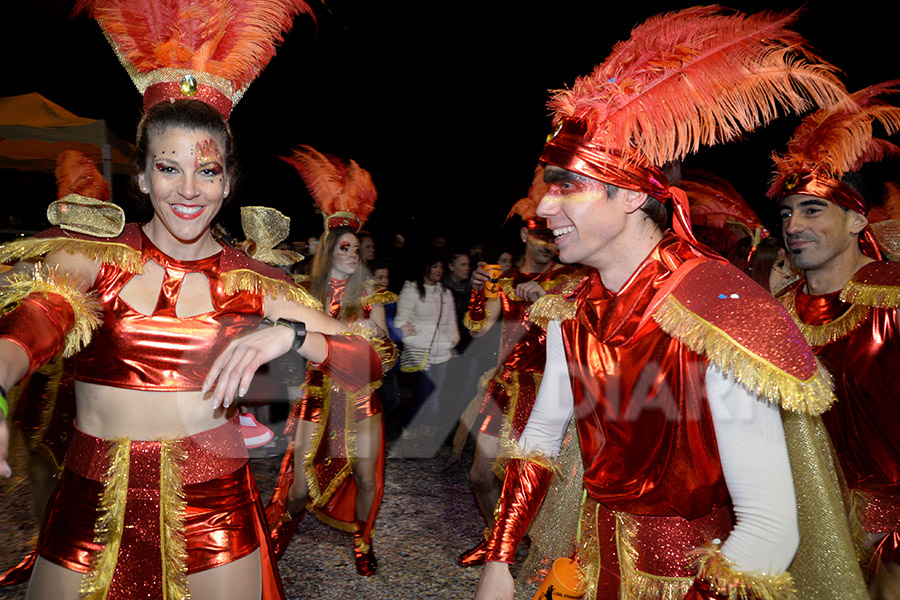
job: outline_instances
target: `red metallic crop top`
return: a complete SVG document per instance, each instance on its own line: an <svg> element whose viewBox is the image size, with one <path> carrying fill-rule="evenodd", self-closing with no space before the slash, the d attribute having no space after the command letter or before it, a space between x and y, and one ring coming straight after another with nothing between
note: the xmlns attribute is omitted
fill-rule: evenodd
<svg viewBox="0 0 900 600"><path fill-rule="evenodd" d="M115 387L153 391L199 391L214 360L235 337L255 328L264 315L263 294L244 291L226 295L221 279L223 272L238 267L262 272L268 278L287 279L280 271L251 259L231 247L224 247L221 253L200 260L180 261L167 256L154 246L139 227L133 226L130 243L140 246L142 264L152 260L166 269L153 315L145 315L135 310L118 296L134 275L113 264L104 264L91 290L98 295L103 311L102 324L93 334L90 344L76 356L75 380ZM208 278L213 311L180 319L174 312L181 285L187 273L200 273Z"/></svg>

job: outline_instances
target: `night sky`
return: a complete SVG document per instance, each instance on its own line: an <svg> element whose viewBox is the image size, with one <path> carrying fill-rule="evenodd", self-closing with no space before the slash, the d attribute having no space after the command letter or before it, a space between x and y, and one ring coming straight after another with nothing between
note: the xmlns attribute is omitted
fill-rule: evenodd
<svg viewBox="0 0 900 600"><path fill-rule="evenodd" d="M632 26L657 13L690 6L691 2L634 2L612 3L564 0L543 3L509 2L460 3L353 0L332 0L327 7L313 3L319 26L301 15L277 55L235 108L231 120L241 159L243 176L235 202L224 210L225 223L237 230L239 204L273 205L292 217L292 239L319 234L322 224L296 171L277 158L302 143L355 161L371 172L379 191L379 201L367 228L375 232L383 249L386 236L400 231L414 242L440 234L461 245L478 239L492 245L510 205L525 195L550 122L545 104L548 90L565 86L603 60L616 41L628 38ZM93 20L69 17L73 2L60 0L5 2L0 40L5 64L0 96L36 91L80 116L106 120L114 133L132 142L140 110L139 96ZM809 2L795 27L828 60L842 69L850 90L900 76L895 26L880 2L867 0L838 4L844 11L832 10L835 2ZM685 162L729 178L747 200L771 219L761 198L770 172L769 152L782 149L799 119L787 118L741 142L704 151ZM15 185L16 198L1 192L5 208L46 206L53 198L18 198L54 194L53 182L30 176L28 185ZM738 3L728 5L749 12L797 7L798 3ZM132 219L137 218L122 192L119 197Z"/></svg>

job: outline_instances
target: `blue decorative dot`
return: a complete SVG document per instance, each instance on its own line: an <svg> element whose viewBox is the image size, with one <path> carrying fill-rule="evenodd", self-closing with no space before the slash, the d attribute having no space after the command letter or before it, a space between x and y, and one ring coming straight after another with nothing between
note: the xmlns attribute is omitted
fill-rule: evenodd
<svg viewBox="0 0 900 600"><path fill-rule="evenodd" d="M720 299L726 299L727 297L727 295L723 294L719 294L718 297Z"/></svg>

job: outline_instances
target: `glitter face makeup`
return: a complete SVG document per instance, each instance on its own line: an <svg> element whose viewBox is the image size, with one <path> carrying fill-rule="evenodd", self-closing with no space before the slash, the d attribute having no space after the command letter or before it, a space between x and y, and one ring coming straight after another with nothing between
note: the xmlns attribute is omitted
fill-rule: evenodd
<svg viewBox="0 0 900 600"><path fill-rule="evenodd" d="M217 143L211 139L207 139L202 141L197 142L194 152L195 162L195 168L199 169L204 168L208 168L218 175L222 173L222 169L223 159Z"/></svg>

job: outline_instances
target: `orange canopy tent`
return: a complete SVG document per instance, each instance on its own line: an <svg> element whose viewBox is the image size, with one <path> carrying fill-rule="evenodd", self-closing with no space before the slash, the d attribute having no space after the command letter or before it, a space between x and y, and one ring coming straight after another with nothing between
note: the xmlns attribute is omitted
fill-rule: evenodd
<svg viewBox="0 0 900 600"><path fill-rule="evenodd" d="M104 121L80 117L68 111L37 93L0 98L0 169L12 169L30 171L54 172L58 155L65 150L80 150L93 158L96 163L103 165L104 178L111 183L113 174L126 174L132 172L131 161L134 147L110 132Z"/></svg>

